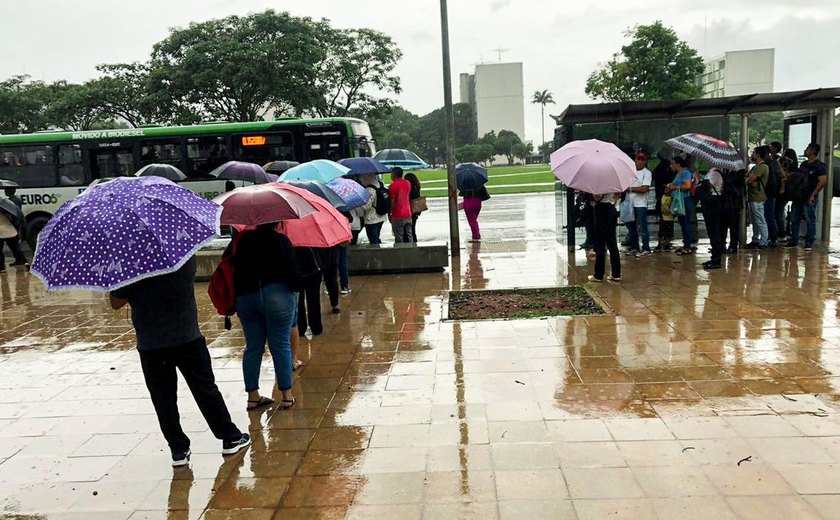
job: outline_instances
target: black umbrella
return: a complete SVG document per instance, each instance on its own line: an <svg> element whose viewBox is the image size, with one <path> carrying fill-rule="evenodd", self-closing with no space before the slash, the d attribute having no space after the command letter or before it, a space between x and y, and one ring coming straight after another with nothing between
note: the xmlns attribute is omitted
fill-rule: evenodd
<svg viewBox="0 0 840 520"><path fill-rule="evenodd" d="M267 172L278 174L285 172L287 170L299 165L301 163L294 161L283 160L277 161L270 162L263 166L263 169Z"/></svg>
<svg viewBox="0 0 840 520"><path fill-rule="evenodd" d="M228 161L210 172L209 176L217 177L218 179L233 180L248 182L255 184L264 184L272 181L266 174L266 171L262 169L259 165L253 163L238 161Z"/></svg>
<svg viewBox="0 0 840 520"><path fill-rule="evenodd" d="M24 216L21 209L11 200L7 198L0 198L0 210L8 214L23 222Z"/></svg>
<svg viewBox="0 0 840 520"><path fill-rule="evenodd" d="M341 197L327 185L319 181L313 180L289 180L280 182L285 184L306 190L321 198L323 198L338 210L343 211L346 209L347 205Z"/></svg>
<svg viewBox="0 0 840 520"><path fill-rule="evenodd" d="M488 182L488 174L487 170L476 163L472 162L470 163L461 163L456 166L456 174L457 188L462 191L475 191Z"/></svg>
<svg viewBox="0 0 840 520"><path fill-rule="evenodd" d="M187 177L181 170L174 166L169 164L153 163L140 168L135 174L137 176L157 176L176 182L185 180Z"/></svg>

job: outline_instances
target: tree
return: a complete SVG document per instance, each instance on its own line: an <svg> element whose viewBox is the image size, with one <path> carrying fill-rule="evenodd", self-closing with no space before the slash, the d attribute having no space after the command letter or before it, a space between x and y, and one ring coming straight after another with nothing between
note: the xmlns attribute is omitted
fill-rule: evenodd
<svg viewBox="0 0 840 520"><path fill-rule="evenodd" d="M515 145L522 144L520 137L515 132L508 130L501 130L496 138L495 147L496 154L506 156L509 165L513 164L515 155L514 150Z"/></svg>
<svg viewBox="0 0 840 520"><path fill-rule="evenodd" d="M544 109L547 104L555 104L552 93L547 90L540 91L535 91L533 95L531 100L532 104L539 104L541 107L541 122L542 142L545 142L544 121Z"/></svg>
<svg viewBox="0 0 840 520"><path fill-rule="evenodd" d="M401 92L400 79L393 72L402 55L391 37L375 30L367 29L351 29L349 30L331 30L321 35L328 56L320 63L316 86L320 95L316 102L314 112L321 117L345 117L353 110L367 112L376 99L370 91L398 94Z"/></svg>
<svg viewBox="0 0 840 520"><path fill-rule="evenodd" d="M369 123L371 131L379 149L397 148L416 149L415 136L417 132L419 117L398 105L379 106L377 109L368 111L367 114L358 114Z"/></svg>
<svg viewBox="0 0 840 520"><path fill-rule="evenodd" d="M45 117L45 108L51 99L50 86L40 81L31 81L28 75L16 75L0 83L0 133L29 133L47 129L51 127Z"/></svg>
<svg viewBox="0 0 840 520"><path fill-rule="evenodd" d="M701 96L703 91L697 79L704 69L704 64L696 51L678 37L673 29L664 26L660 20L650 25L642 25L626 30L625 36L633 39L628 45L624 45L619 53L615 53L611 60L592 73L587 80L585 91L591 98L607 101L683 100Z"/></svg>
<svg viewBox="0 0 840 520"><path fill-rule="evenodd" d="M273 108L276 112L299 115L319 104L320 90L312 87L318 84L319 65L328 57L323 35L335 35L327 22L295 17L287 13L268 11L243 17L233 16L190 25L186 28L174 29L166 39L154 45L150 62L148 88L151 96L170 97L176 103L179 112L192 112L206 118L233 121L261 120Z"/></svg>
<svg viewBox="0 0 840 520"><path fill-rule="evenodd" d="M547 158L555 151L555 147L553 141L548 141L539 146L538 153L545 158Z"/></svg>
<svg viewBox="0 0 840 520"><path fill-rule="evenodd" d="M133 127L155 123L189 124L200 121L200 117L187 105L178 102L171 92L160 89L150 91L149 64L135 63L111 64L98 65L96 69L104 75L90 83L97 90L104 108L111 117L123 120Z"/></svg>
<svg viewBox="0 0 840 520"><path fill-rule="evenodd" d="M446 133L444 109L440 108L419 118L417 130L415 134L415 141L422 156L434 163L443 162L446 158L446 144L445 139ZM456 148L475 143L475 125L471 105L464 103L453 104L453 110L455 121L455 140Z"/></svg>
<svg viewBox="0 0 840 520"><path fill-rule="evenodd" d="M84 84L70 84L64 81L59 81L49 86L49 99L44 108L44 117L51 127L67 130L81 131L104 127L104 123L110 119L103 105L101 96L97 90L94 82L88 82Z"/></svg>
<svg viewBox="0 0 840 520"><path fill-rule="evenodd" d="M525 163L527 158L531 156L533 152L533 145L530 143L524 143L520 142L515 144L512 149L513 156L518 159Z"/></svg>
<svg viewBox="0 0 840 520"><path fill-rule="evenodd" d="M783 141L784 114L781 112L764 112L749 115L749 141L751 145L756 146L774 141Z"/></svg>
<svg viewBox="0 0 840 520"><path fill-rule="evenodd" d="M468 145L456 149L456 157L459 162L466 162L487 163L495 154L495 149L490 145L479 143Z"/></svg>

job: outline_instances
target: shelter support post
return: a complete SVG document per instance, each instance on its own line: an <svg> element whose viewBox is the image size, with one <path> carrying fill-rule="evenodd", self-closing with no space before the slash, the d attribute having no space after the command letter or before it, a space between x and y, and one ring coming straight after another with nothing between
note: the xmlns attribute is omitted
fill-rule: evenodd
<svg viewBox="0 0 840 520"><path fill-rule="evenodd" d="M740 142L739 144L743 161L746 169L749 169L750 164L749 141L749 114L741 114L740 129ZM745 193L744 208L741 212L740 223L740 230L741 244L737 247L742 247L748 243L747 230L747 215L749 211Z"/></svg>
<svg viewBox="0 0 840 520"><path fill-rule="evenodd" d="M440 0L443 74L444 105L445 113L447 175L448 183L448 202L450 233L450 248L453 261L460 257L460 242L458 222L456 169L455 165L454 118L452 98L451 73L447 0Z"/></svg>
<svg viewBox="0 0 840 520"><path fill-rule="evenodd" d="M833 165L834 157L834 144L833 140L834 132L834 109L824 109L819 111L818 116L818 129L817 142L821 144L821 151L823 155L821 159L827 166L827 183L820 200L821 204L819 220L820 226L819 238L825 247L830 247L830 240L832 217L832 206L834 179Z"/></svg>

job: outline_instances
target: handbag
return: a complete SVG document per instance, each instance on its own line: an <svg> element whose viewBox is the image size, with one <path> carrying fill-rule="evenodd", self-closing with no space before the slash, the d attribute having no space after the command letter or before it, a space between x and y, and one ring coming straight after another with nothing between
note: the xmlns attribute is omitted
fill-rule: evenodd
<svg viewBox="0 0 840 520"><path fill-rule="evenodd" d="M635 217L633 204L628 196L625 200L620 203L619 207L620 221L625 224L635 222Z"/></svg>
<svg viewBox="0 0 840 520"><path fill-rule="evenodd" d="M421 196L410 201L411 211L412 214L418 214L428 210L427 200L426 197Z"/></svg>
<svg viewBox="0 0 840 520"><path fill-rule="evenodd" d="M487 187L482 186L479 191L479 193L481 201L486 201L490 199L490 196L486 188Z"/></svg>
<svg viewBox="0 0 840 520"><path fill-rule="evenodd" d="M670 209L671 214L676 217L685 216L686 212L685 207L684 197L684 193L680 191L675 191L677 192L672 193L672 199Z"/></svg>

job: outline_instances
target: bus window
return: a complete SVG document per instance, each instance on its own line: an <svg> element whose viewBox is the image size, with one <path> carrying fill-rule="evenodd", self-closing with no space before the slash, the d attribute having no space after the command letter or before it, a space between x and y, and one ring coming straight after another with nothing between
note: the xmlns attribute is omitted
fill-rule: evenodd
<svg viewBox="0 0 840 520"><path fill-rule="evenodd" d="M337 125L321 123L308 124L304 134L305 140L305 152L306 156L304 160L309 161L319 159L324 159L337 160L351 156L350 151L346 143L347 139L346 130L343 125Z"/></svg>
<svg viewBox="0 0 840 520"><path fill-rule="evenodd" d="M82 153L79 145L60 145L58 148L58 160L59 184L63 186L77 186L85 184Z"/></svg>
<svg viewBox="0 0 840 520"><path fill-rule="evenodd" d="M52 146L43 145L39 146L12 147L0 148L0 178L13 181L23 187L51 187L56 185L56 174Z"/></svg>
<svg viewBox="0 0 840 520"><path fill-rule="evenodd" d="M129 176L133 176L135 172L132 153L127 149L114 149L91 152L93 164L95 168L95 178L108 178Z"/></svg>
<svg viewBox="0 0 840 520"><path fill-rule="evenodd" d="M211 171L222 164L230 160L224 136L208 136L206 137L195 137L187 138L186 142L187 146L187 155L189 166L189 172L185 172L190 178L208 178Z"/></svg>
<svg viewBox="0 0 840 520"><path fill-rule="evenodd" d="M143 140L141 143L141 155L140 160L142 167L148 164L157 163L169 164L180 169L183 167L183 160L181 150L181 145L179 140Z"/></svg>
<svg viewBox="0 0 840 520"><path fill-rule="evenodd" d="M272 132L257 134L241 134L232 136L235 160L255 163L260 165L277 160L296 160L294 156L294 144L293 135L289 132Z"/></svg>

